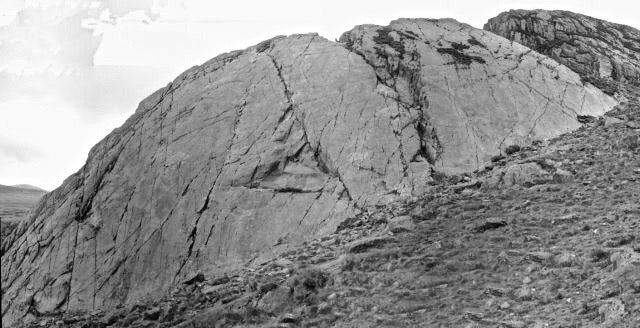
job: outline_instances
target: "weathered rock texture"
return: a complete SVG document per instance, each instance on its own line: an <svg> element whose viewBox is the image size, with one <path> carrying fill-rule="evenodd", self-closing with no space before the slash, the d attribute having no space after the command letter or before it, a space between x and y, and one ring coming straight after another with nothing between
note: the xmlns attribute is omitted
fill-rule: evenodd
<svg viewBox="0 0 640 328"><path fill-rule="evenodd" d="M564 11L526 10L511 10L489 20L484 29L492 32L529 47L558 61L585 77L608 78L615 80L636 83L640 83L640 31L629 26L612 23L587 16Z"/></svg>
<svg viewBox="0 0 640 328"><path fill-rule="evenodd" d="M395 101L404 112L421 114L412 120L422 141L423 150L421 154L440 171L447 173L469 172L483 166L490 158L510 145L526 143L534 139L542 139L578 127L575 118L578 113L601 114L603 109L608 108L614 103L597 89L582 84L577 75L558 63L525 47L507 42L501 38L450 19L442 20L399 20L384 28L372 25L360 26L344 34L341 39L349 49L363 56L375 69L379 83L378 87L387 99Z"/></svg>
<svg viewBox="0 0 640 328"><path fill-rule="evenodd" d="M353 215L358 209L393 197L423 193L433 171L461 172L479 169L507 145L554 136L578 127L577 115L599 115L610 109L616 102L590 85L583 85L578 75L544 56L495 35L449 20L401 19L386 27L365 25L344 34L339 44L312 34L276 38L247 49L226 54L191 69L141 103L135 114L92 149L84 167L43 199L29 220L4 244L2 251L2 317L5 325L21 320L25 313L45 314L58 311L104 309L160 294L200 272L222 272L265 258L285 245L332 232L343 218Z"/></svg>

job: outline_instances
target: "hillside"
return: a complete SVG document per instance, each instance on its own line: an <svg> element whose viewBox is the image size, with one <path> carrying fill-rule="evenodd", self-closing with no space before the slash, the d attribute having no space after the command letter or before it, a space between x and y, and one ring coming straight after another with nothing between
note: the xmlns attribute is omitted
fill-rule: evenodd
<svg viewBox="0 0 640 328"><path fill-rule="evenodd" d="M276 37L249 48L221 55L180 75L172 83L143 100L133 116L92 148L85 165L42 199L20 226L2 240L2 326L152 327L270 326L285 327L457 326L548 327L570 325L583 327L637 327L640 316L640 238L640 140L640 89L632 78L569 69L577 63L554 61L557 51L541 53L501 36L449 19L397 19L386 26L360 25L344 33L336 43L313 34ZM591 18L556 11L551 15L535 13L551 26L569 19L588 25ZM512 30L522 27L503 15L498 25L504 35L516 37ZM602 42L595 51L602 54L619 53L618 44ZM535 39L540 49L554 48L557 41L542 34ZM608 29L628 34L627 29L610 23ZM625 46L625 55L635 56L635 48ZM599 38L598 30L580 38ZM582 42L581 49L587 52L590 42Z"/></svg>
<svg viewBox="0 0 640 328"><path fill-rule="evenodd" d="M25 185L8 186L0 185L0 223L2 231L1 235L3 238L8 235L13 228L22 220L24 219L28 212L40 199L47 192L44 190L36 187Z"/></svg>
<svg viewBox="0 0 640 328"><path fill-rule="evenodd" d="M30 326L117 327L398 327L638 327L640 323L640 140L640 88L621 86L629 100L602 118L593 120L578 130L543 143L517 150L505 157L496 157L492 166L478 173L443 177L422 197L373 208L343 223L334 234L308 241L301 247L285 252L253 269L236 270L225 275L195 275L176 288L170 297L137 303L113 310L41 318Z"/></svg>

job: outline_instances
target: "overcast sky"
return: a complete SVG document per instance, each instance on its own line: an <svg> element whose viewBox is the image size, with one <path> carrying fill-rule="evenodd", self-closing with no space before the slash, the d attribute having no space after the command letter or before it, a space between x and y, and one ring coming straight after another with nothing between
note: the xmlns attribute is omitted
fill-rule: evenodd
<svg viewBox="0 0 640 328"><path fill-rule="evenodd" d="M170 81L181 72L222 52L244 48L276 35L313 32L332 40L355 25L369 23L385 25L391 20L402 17L453 18L480 28L490 18L508 9L564 9L640 28L640 5L634 0L556 0L552 1L460 0L443 1L413 0L360 0L356 1L338 0L309 1L279 0L262 1L170 0L0 0L0 184L9 185L27 183L51 190L60 185L64 179L82 166L91 147L132 114L141 99Z"/></svg>

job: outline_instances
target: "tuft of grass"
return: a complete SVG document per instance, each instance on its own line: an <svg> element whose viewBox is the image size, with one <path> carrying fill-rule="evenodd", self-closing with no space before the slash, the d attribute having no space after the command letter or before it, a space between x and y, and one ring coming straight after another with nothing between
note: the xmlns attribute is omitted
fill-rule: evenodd
<svg viewBox="0 0 640 328"><path fill-rule="evenodd" d="M520 151L521 149L522 148L518 145L511 145L507 147L506 146L505 153L507 155L511 155L515 153Z"/></svg>

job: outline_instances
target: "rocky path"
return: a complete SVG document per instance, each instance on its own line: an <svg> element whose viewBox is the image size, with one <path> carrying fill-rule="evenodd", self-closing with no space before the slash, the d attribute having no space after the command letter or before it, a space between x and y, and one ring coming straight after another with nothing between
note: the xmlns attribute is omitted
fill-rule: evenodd
<svg viewBox="0 0 640 328"><path fill-rule="evenodd" d="M343 223L335 234L288 251L276 260L222 277L194 276L170 297L125 307L106 313L74 313L44 318L33 318L32 327L74 326L82 327L328 327L640 327L640 90L630 89L625 92L629 101L599 120L584 116L585 126L577 131L526 149L513 148L505 158L495 158L493 168L467 176L443 177L424 198L369 209L360 215Z"/></svg>

